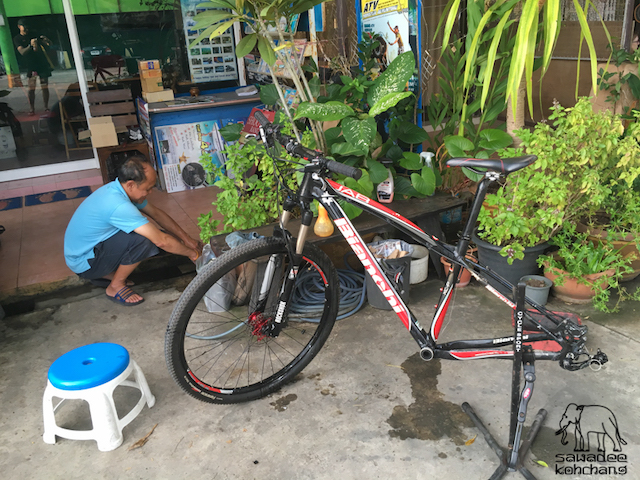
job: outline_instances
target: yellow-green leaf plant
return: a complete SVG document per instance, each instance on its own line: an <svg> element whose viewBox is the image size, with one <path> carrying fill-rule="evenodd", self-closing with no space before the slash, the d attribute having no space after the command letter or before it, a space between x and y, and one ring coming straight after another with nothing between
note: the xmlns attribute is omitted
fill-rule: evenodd
<svg viewBox="0 0 640 480"><path fill-rule="evenodd" d="M448 45L455 24L462 10L469 6L469 11L478 10L483 12L467 40L467 59L464 72L465 86L470 87L478 73L478 45L483 39L493 38L485 63L484 72L492 72L500 43L511 40L512 35L508 28L515 28L515 41L511 50L512 57L509 69L507 87L507 100L511 100L514 117L516 113L518 92L524 76L526 83L526 98L529 111L533 115L533 89L532 78L534 67L534 58L539 55L538 48L542 45L540 64L542 77L548 69L561 26L562 13L560 0L498 0L486 2L482 0L470 0L466 3L459 0L449 0L439 24L438 31L443 30L442 46ZM590 75L594 92L597 92L597 57L592 35L587 20L588 9L597 10L592 0L572 0L580 28L580 46L585 40L590 60ZM481 105L483 109L492 81L491 74L485 74L482 80ZM610 43L610 37L605 25L601 22L605 33Z"/></svg>

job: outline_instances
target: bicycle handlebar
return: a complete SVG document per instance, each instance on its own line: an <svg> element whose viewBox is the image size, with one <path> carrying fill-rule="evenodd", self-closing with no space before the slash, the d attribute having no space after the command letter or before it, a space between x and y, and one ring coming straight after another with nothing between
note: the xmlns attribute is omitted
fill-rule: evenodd
<svg viewBox="0 0 640 480"><path fill-rule="evenodd" d="M279 129L273 126L262 112L256 110L255 115L264 132L265 136L272 135L274 139L282 145L288 153L296 157L308 160L312 159L316 160L328 170L340 174L353 178L357 180L361 177L362 173L360 169L353 167L325 158L321 152L315 151L302 146L295 138L280 133Z"/></svg>

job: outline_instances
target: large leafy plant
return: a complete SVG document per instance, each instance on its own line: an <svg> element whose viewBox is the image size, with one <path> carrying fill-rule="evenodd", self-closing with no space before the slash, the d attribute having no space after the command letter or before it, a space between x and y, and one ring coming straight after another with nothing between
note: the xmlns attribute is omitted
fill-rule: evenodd
<svg viewBox="0 0 640 480"><path fill-rule="evenodd" d="M507 149L499 153L503 158L527 154L538 155L536 164L509 175L505 183L497 192L486 197L487 204L496 208L493 212L484 209L480 212L478 236L488 242L503 247L501 253L510 258L523 258L523 248L543 243L548 240L568 223L574 223L586 216L595 212L611 194L614 183L628 180L632 182L636 179L640 158L640 147L636 138L622 135L624 131L620 117L608 111L594 112L588 98L581 98L573 108L564 108L557 104L552 107L551 124L538 123L532 131L526 129L517 131L523 145L517 149Z"/></svg>
<svg viewBox="0 0 640 480"><path fill-rule="evenodd" d="M384 181L389 174L383 160L395 175L395 191L397 195L422 196L433 194L440 177L432 167L423 165L419 155L411 151L416 144L420 144L428 138L426 132L414 123L415 95L407 89L407 85L415 70L415 60L412 52L406 52L398 56L378 77L373 70L373 63L364 63L365 67L352 77L343 75L340 83L327 88L328 95L321 99L324 103L301 103L295 117L321 121L337 121L338 125L325 131L328 152L337 160L350 165L364 168L369 176L353 185L358 191L370 195L374 184ZM403 175L398 172L399 168L408 172Z"/></svg>
<svg viewBox="0 0 640 480"><path fill-rule="evenodd" d="M496 0L485 10L485 0L470 0L466 2L459 0L449 0L438 28L443 31L443 45L448 45L455 24L464 9L470 23L475 25L473 33L467 40L467 60L463 73L465 86L471 85L478 74L476 59L480 54L479 45L483 39L491 39L486 62L481 80L480 103L484 108L492 82L492 74L498 54L503 44L513 42L509 48L512 58L508 70L506 93L507 99L512 101L512 110L515 116L519 89L524 78L526 85L527 104L531 113L533 112L533 74L535 56L540 55L539 63L543 76L549 67L561 26L562 12L560 0ZM580 46L585 40L590 60L590 74L594 92L597 84L597 56L587 17L589 9L597 10L592 0L572 0L580 28ZM608 31L602 22L605 33L610 40ZM515 35L510 34L511 28L515 28Z"/></svg>
<svg viewBox="0 0 640 480"><path fill-rule="evenodd" d="M274 67L277 61L281 62L287 75L293 82L301 101L315 103L319 88L320 78L316 76L308 81L301 66L297 61L298 56L290 53L294 47L293 34L285 25L291 25L293 18L326 0L210 0L201 4L204 7L215 8L220 10L207 10L195 16L196 28L205 30L192 42L193 46L205 38L214 38L233 26L236 21L248 25L252 32L241 39L236 48L236 54L238 58L244 57L257 47L261 57L267 64L282 107L291 123L295 136L300 140L300 134L293 120L293 116L286 102L284 90L279 83ZM323 131L316 122L310 122L310 127L314 135L316 146L321 149L325 148ZM287 22L280 22L283 17Z"/></svg>
<svg viewBox="0 0 640 480"><path fill-rule="evenodd" d="M479 158L488 158L499 149L512 145L512 138L504 130L504 126L498 122L498 116L506 109L506 87L511 58L511 49L516 38L500 43L493 59L489 54L493 39L492 35L485 35L476 40L473 51L470 39L474 38L478 28L479 17L482 12L478 9L491 9L484 4L469 2L470 13L467 18L467 35L443 46L443 52L438 64L439 72L438 83L440 91L432 94L425 109L426 116L435 133L430 137L431 146L436 152L444 142L448 154L453 157L464 156ZM468 79L465 73L470 59L477 74ZM467 169L463 169L466 176L475 182L480 177ZM482 89L485 76L491 77L491 82L487 89ZM499 22L499 15L492 9L494 23ZM444 179L445 184L455 188L450 179ZM493 61L493 70L487 70L489 61ZM476 56L470 55L475 50ZM457 181L465 181L463 177Z"/></svg>

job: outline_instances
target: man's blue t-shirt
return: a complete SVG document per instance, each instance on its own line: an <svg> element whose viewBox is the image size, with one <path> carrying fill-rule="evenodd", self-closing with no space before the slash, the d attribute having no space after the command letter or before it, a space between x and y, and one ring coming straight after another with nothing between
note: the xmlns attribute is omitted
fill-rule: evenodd
<svg viewBox="0 0 640 480"><path fill-rule="evenodd" d="M131 201L119 181L117 179L101 187L84 200L75 212L67 228L64 239L64 250L65 260L69 268L75 273L81 273L91 269L88 260L94 257L93 247L121 231L129 233L150 221L138 210L148 205L146 200L141 204L136 204Z"/></svg>

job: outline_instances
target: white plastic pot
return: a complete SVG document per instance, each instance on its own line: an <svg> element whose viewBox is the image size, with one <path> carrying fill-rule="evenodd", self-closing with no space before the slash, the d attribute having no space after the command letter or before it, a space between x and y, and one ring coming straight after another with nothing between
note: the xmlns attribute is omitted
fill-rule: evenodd
<svg viewBox="0 0 640 480"><path fill-rule="evenodd" d="M417 284L423 282L428 277L428 271L429 251L426 247L419 245L412 245L413 249L410 274L410 284Z"/></svg>

